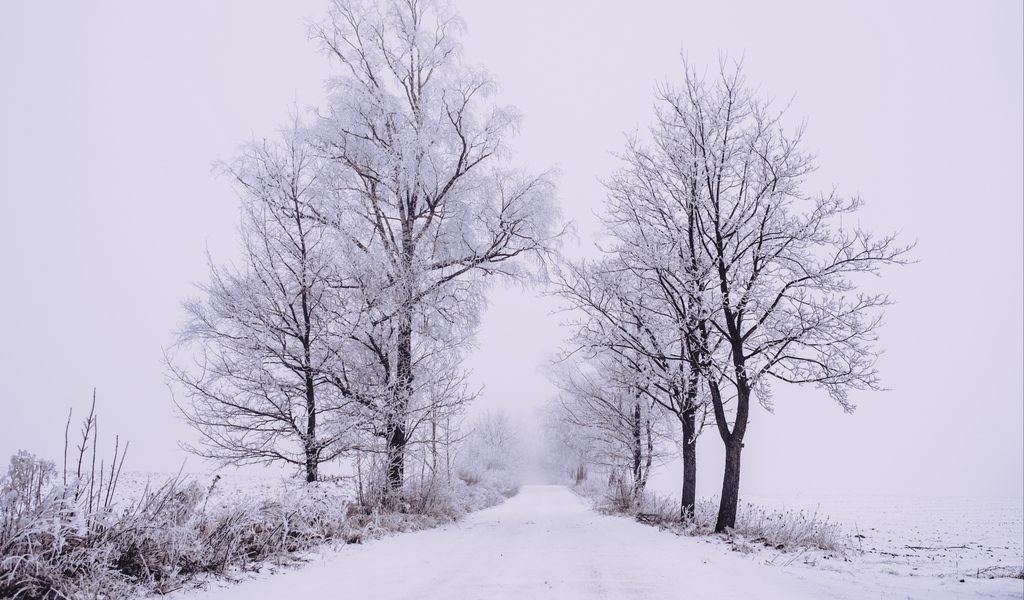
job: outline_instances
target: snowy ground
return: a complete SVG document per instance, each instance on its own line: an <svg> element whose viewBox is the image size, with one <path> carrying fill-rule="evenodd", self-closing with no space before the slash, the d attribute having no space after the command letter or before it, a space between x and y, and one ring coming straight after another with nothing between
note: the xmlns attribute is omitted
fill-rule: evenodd
<svg viewBox="0 0 1024 600"><path fill-rule="evenodd" d="M853 542L859 551L851 556L859 566L873 566L877 571L907 576L969 578L1000 576L1021 571L1024 554L1024 501L1020 498L940 498L885 496L778 496L762 495L743 498L757 505L778 510L790 509L825 515L844 524L847 533L855 537Z"/></svg>
<svg viewBox="0 0 1024 600"><path fill-rule="evenodd" d="M119 504L124 504L140 498L148 485L152 489L159 488L172 478L180 477L180 487L194 482L204 491L211 491L210 498L211 505L230 504L245 498L267 498L304 485L302 481L294 478L285 477L283 473L275 475L258 475L250 473L225 470L218 473L184 473L180 475L164 472L125 472L119 478L116 491L116 497ZM336 491L339 496L355 497L354 491L348 481L324 482L322 486Z"/></svg>
<svg viewBox="0 0 1024 600"><path fill-rule="evenodd" d="M448 526L325 551L305 566L271 576L270 569L233 587L212 583L207 590L175 593L175 600L248 600L298 598L309 600L345 598L407 599L534 598L540 599L643 598L875 599L1024 598L1024 581L1017 579L983 579L959 576L944 566L928 568L920 561L942 562L937 556L909 557L907 548L893 553L883 549L927 544L967 545L960 536L934 538L931 530L920 530L918 539L891 537L892 527L912 515L891 512L891 501L878 505L873 526L857 524L864 535L865 554L811 566L799 560L766 560L768 553L739 554L720 541L676 536L622 517L603 516L592 511L565 487L527 485L518 496L499 506L478 512ZM982 504L974 517L961 518L950 531L970 532L973 522L987 522L986 529L971 540L994 551L996 545L1008 547L1001 556L1020 558L1020 509L994 515ZM920 512L935 508L923 502Z"/></svg>

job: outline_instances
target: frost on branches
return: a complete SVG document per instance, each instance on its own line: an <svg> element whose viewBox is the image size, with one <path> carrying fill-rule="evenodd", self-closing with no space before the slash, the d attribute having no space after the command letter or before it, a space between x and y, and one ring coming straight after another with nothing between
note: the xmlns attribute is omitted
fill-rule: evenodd
<svg viewBox="0 0 1024 600"><path fill-rule="evenodd" d="M800 189L806 175L814 169L812 156L801 149L801 131L786 132L779 113L744 84L741 66L728 67L724 60L716 79L708 81L686 63L684 86L659 89L656 119L643 140L639 134L629 137L621 169L611 179L605 224L613 243L604 263L567 265L558 292L586 317L575 323L575 350L598 347L638 358L638 372L676 372L687 402L657 402L664 408L700 411L708 405L727 452L717 532L735 526L741 455L752 398L771 410L770 381L816 385L850 412L849 389L878 389L875 342L882 308L889 303L888 295L858 293L853 278L862 273L877 274L884 265L905 263L910 246L900 246L893 235L876 237L858 228L844 229L834 221L860 208L861 200L830 195L810 196ZM659 395L671 398L670 386ZM684 511L687 480L684 475Z"/></svg>
<svg viewBox="0 0 1024 600"><path fill-rule="evenodd" d="M477 323L487 274L520 279L530 276L519 258L533 258L540 266L560 233L551 228L558 218L550 175L535 176L506 166L507 140L521 119L514 110L491 103L496 86L487 71L464 63L457 37L464 26L445 1L404 0L387 3L333 2L329 20L313 30L325 50L340 63L342 74L331 82L328 107L314 128L320 149L328 162L341 235L367 271L365 278L375 289L374 321L387 322L390 351L379 356L381 370L387 373L387 395L380 425L386 443L388 489L401 490L416 382L434 374L418 368L430 344L444 344L457 354ZM364 336L359 339L371 347L377 345Z"/></svg>
<svg viewBox="0 0 1024 600"><path fill-rule="evenodd" d="M458 37L464 25L446 1L398 0L382 3L338 0L332 3L327 20L312 27L312 34L341 71L328 85L329 98L308 125L295 124L281 147L264 142L248 147L229 170L239 182L245 208L242 228L247 264L237 273L211 264L211 283L201 288L208 299L190 301L182 341L198 351L196 364L186 368L169 358L172 379L183 385L188 399L181 409L202 435L203 453L229 463L282 460L305 465L308 479L315 480L317 463L358 449L383 458L385 502L394 500L402 490L409 444L422 443L434 449L432 464L437 465L437 444L470 397L460 357L477 327L490 274L525 282L541 272L560 235L551 174L532 175L508 165L508 140L521 121L516 110L493 103L496 85L484 69L464 63Z"/></svg>
<svg viewBox="0 0 1024 600"><path fill-rule="evenodd" d="M326 209L322 163L312 152L297 123L278 140L249 143L223 171L234 179L241 201L241 266L217 266L210 260L210 281L199 288L204 297L185 301L187 319L180 331L177 352L166 360L172 381L180 385L187 399L178 405L186 419L200 434L200 447L191 449L198 454L228 464L283 462L303 468L307 481L317 480L319 463L339 457L351 445L348 401L330 384L333 374L346 370L346 339L361 326L357 314L346 310L353 300L339 282L338 239L320 216Z"/></svg>

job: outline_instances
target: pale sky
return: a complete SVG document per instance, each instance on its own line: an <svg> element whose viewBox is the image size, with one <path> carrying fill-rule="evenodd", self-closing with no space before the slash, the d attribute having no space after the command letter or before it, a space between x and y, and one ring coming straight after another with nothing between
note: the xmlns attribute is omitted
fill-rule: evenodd
<svg viewBox="0 0 1024 600"><path fill-rule="evenodd" d="M515 161L537 171L557 166L564 214L579 223L579 247L570 242L569 253L591 253L604 188L626 131L651 122L655 83L682 81L680 51L713 71L720 53L744 57L748 81L776 99L795 125L806 119L806 148L818 152L818 168L805 190L858 194L868 201L859 222L880 234L900 229L920 262L867 283L895 298L881 331L883 393L854 393L857 413L847 416L820 391L775 385L776 414L755 410L746 443L741 493L815 493L981 495L1024 495L1024 53L1024 16L1020 2L772 2L633 2L627 10L619 2L464 0L456 3L470 28L463 40L468 61L485 65L503 85L502 102L515 105L526 115ZM302 110L321 101L331 66L307 39L306 18L321 18L326 2L181 1L160 4L110 0L69 3L0 3L0 269L0 462L20 448L59 461L67 412L74 405L76 426L97 387L101 443L111 449L115 432L132 441L126 470L175 471L185 458L176 441L193 435L176 417L159 358L183 316L180 304L207 275L205 251L222 263L236 252L237 201L226 180L213 178L210 164L250 138L272 136L295 104ZM497 287L470 363L485 391L478 408L502 407L525 418L554 391L539 371L563 338L551 300ZM699 493L712 496L720 486L721 443L712 429L701 440Z"/></svg>

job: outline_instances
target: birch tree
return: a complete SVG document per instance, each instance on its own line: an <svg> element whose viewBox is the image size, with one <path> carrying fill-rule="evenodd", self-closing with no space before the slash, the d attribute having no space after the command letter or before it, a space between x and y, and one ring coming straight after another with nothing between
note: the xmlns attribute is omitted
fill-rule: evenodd
<svg viewBox="0 0 1024 600"><path fill-rule="evenodd" d="M315 128L322 153L330 165L337 211L347 223L342 233L387 297L374 308L375 319L394 329L393 344L386 356L389 392L382 428L388 450L388 487L393 494L402 488L415 379L430 375L416 372L417 337L437 334L427 322L462 327L474 324L483 305L482 289L491 274L521 280L529 275L522 258L539 259L552 248L558 234L553 228L559 217L552 199L553 185L549 174L533 175L506 166L507 142L521 119L515 110L491 102L497 85L484 69L464 63L458 37L464 25L445 0L393 0L379 4L354 0L334 0L327 20L313 28L313 35L340 66L341 74L330 82L330 97Z"/></svg>

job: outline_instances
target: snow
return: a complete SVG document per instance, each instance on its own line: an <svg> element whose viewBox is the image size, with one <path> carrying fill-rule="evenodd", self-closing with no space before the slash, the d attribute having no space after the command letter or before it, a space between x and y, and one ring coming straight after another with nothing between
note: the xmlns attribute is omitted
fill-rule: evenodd
<svg viewBox="0 0 1024 600"><path fill-rule="evenodd" d="M261 499L271 498L302 487L305 483L283 470L277 475L259 475L249 472L226 469L210 472L189 472L177 474L168 472L129 471L122 473L118 480L116 497L119 504L123 506L140 498L147 487L151 490L156 490L172 479L179 478L179 487L183 487L195 482L202 491L210 491L209 500L211 504L231 505L250 498ZM337 494L339 497L346 493L352 496L351 485L343 485L340 481L322 485L327 488L338 488Z"/></svg>
<svg viewBox="0 0 1024 600"><path fill-rule="evenodd" d="M844 524L849 535L862 535L855 542L862 553L856 560L861 566L874 565L879 571L889 571L908 576L953 577L974 577L1011 571L1020 572L1024 555L1024 501L1019 497L948 497L944 498L896 496L792 496L748 495L743 498L759 506L777 509L790 509L816 512Z"/></svg>
<svg viewBox="0 0 1024 600"><path fill-rule="evenodd" d="M460 521L444 527L323 551L306 565L272 575L270 568L236 585L210 583L207 589L174 593L174 600L247 600L299 598L306 600L345 598L408 599L578 599L683 598L842 599L891 598L895 599L1024 598L1024 581L1017 579L979 579L947 573L911 574L906 557L870 554L813 566L790 560L766 564L765 553L739 554L717 539L682 537L620 517L599 515L569 490L559 486L524 486L520 494L502 505L474 513ZM1004 540L1013 538L1020 526L1019 511L1014 526L991 534ZM876 534L889 540L887 530L876 528Z"/></svg>

